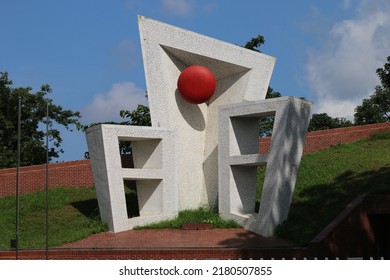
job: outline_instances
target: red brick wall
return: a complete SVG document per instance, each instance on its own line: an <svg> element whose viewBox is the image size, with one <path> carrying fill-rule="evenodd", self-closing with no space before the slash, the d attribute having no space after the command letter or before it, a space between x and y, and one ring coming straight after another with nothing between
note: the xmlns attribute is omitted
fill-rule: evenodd
<svg viewBox="0 0 390 280"><path fill-rule="evenodd" d="M381 123L379 124L375 124L360 126L354 126L350 127L333 129L310 132L307 135L304 149L304 153L310 153L315 151L322 150L334 145L355 141L360 139L369 137L371 135L376 132L390 130L390 123ZM271 139L272 138L269 137L265 138L259 138L259 153L263 154L268 153Z"/></svg>
<svg viewBox="0 0 390 280"><path fill-rule="evenodd" d="M240 249L232 248L216 249L212 248L172 249L148 249L146 250L140 249L55 249L50 248L48 252L48 259L55 260L179 260L219 260L232 260L241 259L245 260L252 259L256 260L263 259L291 259L295 258L298 259L311 258L306 255L307 250L304 248L282 249ZM30 260L34 260L45 259L45 250L21 250L19 253L19 259ZM0 251L0 260L11 260L16 258L16 251Z"/></svg>
<svg viewBox="0 0 390 280"><path fill-rule="evenodd" d="M319 131L311 132L307 134L304 153L309 153L318 150L325 149L333 145L354 141L368 137L372 134L379 131L390 130L390 123L377 124ZM91 168L89 160L80 160L62 163L49 164L49 187L65 186L68 187L89 187L93 186L93 180ZM20 170L20 193L27 193L44 189L45 185L45 165L35 165L37 166L23 167ZM16 168L0 170L0 197L15 195L16 185ZM259 141L259 153L267 153L269 149L270 138L261 138ZM129 160L124 159L124 166L127 166L126 163L131 164Z"/></svg>
<svg viewBox="0 0 390 280"><path fill-rule="evenodd" d="M50 188L59 186L74 187L89 187L93 186L93 181L91 168L89 160L79 160L77 161L73 161L61 163L49 164L48 181ZM28 193L44 189L46 184L45 182L46 176L46 165L34 165L36 166L20 167L20 173L19 190L21 194ZM15 195L16 191L16 168L12 168L10 169L6 169L0 170L0 197Z"/></svg>

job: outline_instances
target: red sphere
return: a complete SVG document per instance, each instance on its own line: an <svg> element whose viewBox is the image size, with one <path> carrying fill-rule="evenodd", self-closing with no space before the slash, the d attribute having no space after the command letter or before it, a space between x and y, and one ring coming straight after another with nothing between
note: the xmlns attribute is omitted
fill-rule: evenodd
<svg viewBox="0 0 390 280"><path fill-rule="evenodd" d="M209 100L213 95L215 91L216 87L216 82L215 78L213 74L210 70L205 67L194 65L196 66L191 66L183 70L178 79L177 85L179 92L184 99L188 102L194 104L198 104L203 103Z"/></svg>

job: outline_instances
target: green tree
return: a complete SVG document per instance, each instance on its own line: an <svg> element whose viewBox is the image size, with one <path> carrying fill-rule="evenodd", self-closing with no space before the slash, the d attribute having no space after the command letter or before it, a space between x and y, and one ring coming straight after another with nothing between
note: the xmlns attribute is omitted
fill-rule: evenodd
<svg viewBox="0 0 390 280"><path fill-rule="evenodd" d="M390 122L390 56L389 56L383 68L379 68L376 72L381 81L381 85L376 86L373 94L367 99L363 99L362 104L356 107L354 116L356 125L371 124L375 123Z"/></svg>
<svg viewBox="0 0 390 280"><path fill-rule="evenodd" d="M0 72L0 168L6 168L15 167L17 162L17 156L18 106L20 97L22 106L21 109L21 165L23 166L46 163L46 148L45 141L46 133L39 127L46 123L46 108L48 103L50 125L49 136L51 148L49 152L49 159L58 158L60 153L64 153L61 147L62 139L59 131L51 126L53 121L69 130L71 125L79 125L80 113L69 110L64 110L61 106L53 104L53 100L46 98L52 91L49 85L43 85L39 91L35 93L31 93L32 87L12 87L12 81L8 79L8 72Z"/></svg>
<svg viewBox="0 0 390 280"><path fill-rule="evenodd" d="M259 132L259 136L264 137L268 137L272 135L272 133L274 122L274 116L268 116L260 119L259 125L260 127ZM258 36L251 38L243 47L250 50L256 51L261 53L260 47L265 43L265 39L262 35L258 35ZM271 87L268 87L267 93L266 95L266 99L281 97L281 96L280 92L278 92L274 91Z"/></svg>
<svg viewBox="0 0 390 280"><path fill-rule="evenodd" d="M120 110L120 115L122 118L129 119L124 123L128 125L151 126L151 119L149 107L142 105L138 105L136 109L132 111L126 110Z"/></svg>
<svg viewBox="0 0 390 280"><path fill-rule="evenodd" d="M353 126L352 125L354 124L352 122L344 118L334 118L330 116L325 113L320 113L318 114L313 114L309 124L309 131L323 130L336 128Z"/></svg>
<svg viewBox="0 0 390 280"><path fill-rule="evenodd" d="M250 39L243 47L247 49L248 49L262 53L261 52L260 48L265 42L265 40L263 36L259 35L255 37Z"/></svg>
<svg viewBox="0 0 390 280"><path fill-rule="evenodd" d="M384 64L383 68L378 68L376 72L378 76L379 77L383 88L389 89L390 87L390 56L388 56L387 59L387 63Z"/></svg>
<svg viewBox="0 0 390 280"><path fill-rule="evenodd" d="M142 105L138 105L136 109L132 111L126 110L120 110L120 115L122 118L129 119L122 123L128 125L147 126L151 126L151 119L149 107ZM131 154L132 150L131 143L129 142L120 141L120 150L121 154Z"/></svg>
<svg viewBox="0 0 390 280"><path fill-rule="evenodd" d="M260 118L259 125L260 126L259 131L259 136L262 137L268 137L272 135L273 128L274 122L274 116L266 116L268 117L264 117ZM270 87L268 87L268 90L266 95L266 99L275 98L281 97L281 94L278 92L272 91L274 90Z"/></svg>

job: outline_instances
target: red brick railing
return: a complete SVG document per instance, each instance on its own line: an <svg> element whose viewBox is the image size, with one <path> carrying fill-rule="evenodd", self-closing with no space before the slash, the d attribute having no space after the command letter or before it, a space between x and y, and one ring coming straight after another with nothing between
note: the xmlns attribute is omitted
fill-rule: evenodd
<svg viewBox="0 0 390 280"><path fill-rule="evenodd" d="M51 164L48 165L49 174L48 179L48 184L49 188L61 186L72 187L89 187L93 186L93 181L90 160L79 160L75 161ZM34 165L36 166L20 167L20 180L19 189L21 194L28 193L44 189L46 184L46 165ZM15 195L16 191L16 168L6 169L0 170L0 197Z"/></svg>
<svg viewBox="0 0 390 280"><path fill-rule="evenodd" d="M311 132L307 134L304 153L308 153L319 150L325 149L333 145L354 141L368 137L374 133L379 131L390 130L390 123L375 124L362 126L357 126L327 130ZM80 160L61 163L49 164L49 187L65 186L66 187L89 187L93 186L93 180L91 168L89 160ZM27 193L39 190L43 190L45 186L45 165L35 165L37 166L22 167L20 170L20 193ZM0 197L15 195L16 185L16 168L0 170ZM270 138L261 138L259 141L259 153L268 153ZM126 164L126 159L122 164Z"/></svg>
<svg viewBox="0 0 390 280"><path fill-rule="evenodd" d="M390 122L386 123L374 124L369 125L359 126L355 126L343 128L315 131L307 133L304 151L305 154L324 149L328 148L334 145L356 141L363 138L367 138L373 134L380 131L386 131L390 130ZM267 137L268 138L259 138L259 152L263 154L268 152L271 138Z"/></svg>

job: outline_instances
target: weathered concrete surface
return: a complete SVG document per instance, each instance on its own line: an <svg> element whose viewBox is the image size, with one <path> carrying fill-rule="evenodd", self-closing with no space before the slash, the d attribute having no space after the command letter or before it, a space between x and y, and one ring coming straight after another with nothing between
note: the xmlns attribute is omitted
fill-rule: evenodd
<svg viewBox="0 0 390 280"><path fill-rule="evenodd" d="M176 155L175 137L173 131L160 128L133 126L107 125L98 125L87 130L86 134L99 207L102 220L108 225L109 229L115 232L127 230L139 225L144 225L148 223L174 217L178 211L178 192L175 167ZM129 219L127 215L124 180L136 180L140 216ZM128 141L132 142L134 168L122 168L119 150L119 141Z"/></svg>
<svg viewBox="0 0 390 280"><path fill-rule="evenodd" d="M215 39L153 20L140 16L139 21L140 34L149 103L153 127L161 127L175 130L177 134L177 162L179 193L179 209L196 208L204 204L217 205L218 182L217 129L217 111L219 106L224 105L264 99L266 94L274 65L275 58ZM182 99L177 90L177 80L181 72L187 67L193 65L200 65L209 69L214 75L217 81L217 88L215 94L208 102L197 105L188 103Z"/></svg>
<svg viewBox="0 0 390 280"><path fill-rule="evenodd" d="M218 159L219 165L218 173L219 179L219 213L226 218L233 218L247 229L265 236L273 235L275 227L287 219L303 149L310 117L311 103L297 98L289 97L282 97L260 101L256 101L219 107ZM270 151L267 155L258 155L259 121L261 117L275 115ZM259 214L254 212L255 208L257 173L257 166L266 165L266 170L260 204Z"/></svg>

